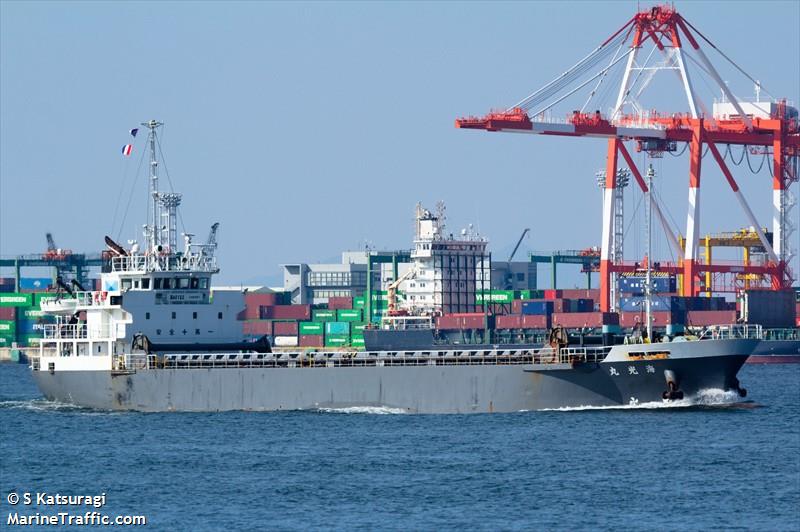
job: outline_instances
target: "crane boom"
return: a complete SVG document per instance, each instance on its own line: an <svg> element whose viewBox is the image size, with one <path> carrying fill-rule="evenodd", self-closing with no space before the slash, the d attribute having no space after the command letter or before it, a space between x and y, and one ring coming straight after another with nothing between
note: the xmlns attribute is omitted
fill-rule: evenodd
<svg viewBox="0 0 800 532"><path fill-rule="evenodd" d="M507 262L509 262L510 263L518 250L523 240L530 230L530 228L525 228L515 246L509 257Z"/></svg>

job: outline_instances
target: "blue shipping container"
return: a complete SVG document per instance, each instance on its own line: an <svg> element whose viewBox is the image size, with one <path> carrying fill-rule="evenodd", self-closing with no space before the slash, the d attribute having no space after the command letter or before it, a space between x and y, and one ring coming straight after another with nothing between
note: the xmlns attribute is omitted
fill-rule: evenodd
<svg viewBox="0 0 800 532"><path fill-rule="evenodd" d="M522 303L521 312L524 315L551 315L553 312L553 301L530 301Z"/></svg>
<svg viewBox="0 0 800 532"><path fill-rule="evenodd" d="M683 298L674 296L661 296L655 295L651 297L651 310L655 312L658 311L682 311L686 310L686 303ZM620 309L625 312L634 312L645 311L645 298L641 296L627 296L620 299Z"/></svg>
<svg viewBox="0 0 800 532"><path fill-rule="evenodd" d="M627 294L640 295L644 294L646 279L645 277L620 277L619 282L619 286L620 292ZM673 277L651 277L651 288L654 293L671 293L676 291L676 279Z"/></svg>
<svg viewBox="0 0 800 532"><path fill-rule="evenodd" d="M51 287L53 283L52 278L20 278L20 289L25 290L44 290Z"/></svg>

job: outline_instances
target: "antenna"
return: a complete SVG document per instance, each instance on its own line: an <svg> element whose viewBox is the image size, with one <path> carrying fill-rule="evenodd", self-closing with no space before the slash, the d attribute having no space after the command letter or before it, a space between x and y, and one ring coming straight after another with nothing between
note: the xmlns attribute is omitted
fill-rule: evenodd
<svg viewBox="0 0 800 532"><path fill-rule="evenodd" d="M145 229L145 237L148 242L148 249L152 252L156 252L160 251L161 243L160 218L160 209L157 166L158 168L158 163L156 155L156 129L164 124L155 120L151 120L140 124L150 129L148 139L150 147L150 174L149 185L152 213L150 225Z"/></svg>

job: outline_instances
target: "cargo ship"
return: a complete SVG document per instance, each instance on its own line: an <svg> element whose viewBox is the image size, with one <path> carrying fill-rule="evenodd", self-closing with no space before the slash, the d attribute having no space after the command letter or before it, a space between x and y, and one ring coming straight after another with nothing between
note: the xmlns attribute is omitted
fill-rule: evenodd
<svg viewBox="0 0 800 532"><path fill-rule="evenodd" d="M737 378L738 370L759 343L759 327L738 325L716 328L713 335L692 341L680 337L668 342L646 342L607 346L570 346L566 337L556 332L545 346L499 346L429 349L398 349L378 351L296 350L273 352L268 344L243 342L238 316L245 308L242 292L211 292L211 279L219 270L214 252L217 243L195 244L187 234L182 251L178 249L176 223L181 194L159 192L156 138L159 122L149 120L150 166L149 190L151 219L145 227L143 248L134 243L128 249L107 238L109 251L99 290L77 291L42 303L42 311L56 315L56 323L45 325L38 356L30 361L33 378L47 399L103 410L170 411L285 410L365 407L385 407L413 413L452 413L507 412L579 406L612 406L679 400L695 396L707 389L720 389L746 395ZM419 230L431 238L418 238L417 249L424 265L439 255L431 251L461 249L479 256L486 245L474 238L469 245L436 233L436 216L423 213ZM428 299L429 284L437 281L434 270L416 269L415 299L421 311L437 302ZM454 268L447 283L459 283L466 270ZM460 301L443 301L447 305L461 305Z"/></svg>

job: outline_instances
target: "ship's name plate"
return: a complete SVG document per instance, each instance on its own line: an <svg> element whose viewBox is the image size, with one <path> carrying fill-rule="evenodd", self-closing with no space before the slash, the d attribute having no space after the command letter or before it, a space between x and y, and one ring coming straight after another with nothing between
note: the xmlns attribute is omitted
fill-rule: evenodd
<svg viewBox="0 0 800 532"><path fill-rule="evenodd" d="M196 304L205 303L204 292L181 292L179 293L161 293L159 297L155 298L157 303L166 304Z"/></svg>

